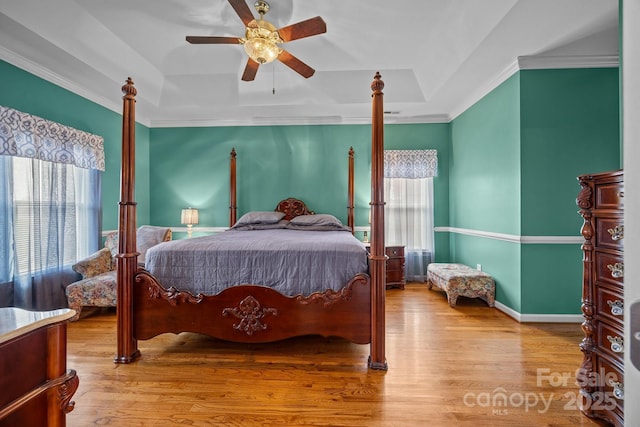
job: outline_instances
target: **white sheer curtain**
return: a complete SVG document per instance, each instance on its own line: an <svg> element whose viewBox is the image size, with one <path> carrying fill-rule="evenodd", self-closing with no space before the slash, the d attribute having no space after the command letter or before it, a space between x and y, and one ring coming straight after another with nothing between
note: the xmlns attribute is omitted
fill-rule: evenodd
<svg viewBox="0 0 640 427"><path fill-rule="evenodd" d="M101 221L100 168L104 169L104 154L102 150L102 138L4 107L0 108L0 306L15 306L31 309L42 310L66 307L65 286L77 278L71 267L75 260L87 256L98 247Z"/></svg>
<svg viewBox="0 0 640 427"><path fill-rule="evenodd" d="M426 281L427 265L434 260L433 178L437 173L437 152L433 150L386 150L385 155L385 176L384 180L385 202L385 235L386 245L401 245L405 247L405 275L407 280L416 281Z"/></svg>

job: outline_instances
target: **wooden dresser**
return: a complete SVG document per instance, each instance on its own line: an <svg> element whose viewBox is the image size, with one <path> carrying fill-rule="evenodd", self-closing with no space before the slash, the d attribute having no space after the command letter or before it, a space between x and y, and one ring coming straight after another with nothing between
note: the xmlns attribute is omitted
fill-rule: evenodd
<svg viewBox="0 0 640 427"><path fill-rule="evenodd" d="M579 212L584 220L581 233L584 238L583 248L583 282L582 309L584 320L582 327L584 338L579 346L585 357L576 376L580 387L582 412L590 417L605 419L617 427L622 427L624 423L624 392L623 375L624 359L623 324L624 300L623 296L624 268L623 256L624 240L623 210L624 200L623 171L578 176L581 189L576 201L580 208Z"/></svg>
<svg viewBox="0 0 640 427"><path fill-rule="evenodd" d="M70 400L78 387L79 381L75 371L66 369L66 333L67 321L76 313L72 310L64 309L42 312L28 311L17 308L0 308L0 405L0 427L30 426L47 427L64 427L66 423L66 414L73 409L74 403Z"/></svg>

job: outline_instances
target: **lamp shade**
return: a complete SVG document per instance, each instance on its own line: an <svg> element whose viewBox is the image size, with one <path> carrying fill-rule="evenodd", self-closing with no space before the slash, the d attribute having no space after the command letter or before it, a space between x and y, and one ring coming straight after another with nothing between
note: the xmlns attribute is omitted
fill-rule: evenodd
<svg viewBox="0 0 640 427"><path fill-rule="evenodd" d="M187 209L182 209L181 216L181 223L184 224L189 225L198 224L198 210L193 208L185 208Z"/></svg>

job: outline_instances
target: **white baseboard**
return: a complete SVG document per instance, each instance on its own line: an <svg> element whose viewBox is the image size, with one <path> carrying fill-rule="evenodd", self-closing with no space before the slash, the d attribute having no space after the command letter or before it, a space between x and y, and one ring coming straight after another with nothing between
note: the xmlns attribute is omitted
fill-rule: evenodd
<svg viewBox="0 0 640 427"><path fill-rule="evenodd" d="M582 323L584 319L582 315L574 314L522 314L503 304L497 301L496 300L495 307L520 323Z"/></svg>

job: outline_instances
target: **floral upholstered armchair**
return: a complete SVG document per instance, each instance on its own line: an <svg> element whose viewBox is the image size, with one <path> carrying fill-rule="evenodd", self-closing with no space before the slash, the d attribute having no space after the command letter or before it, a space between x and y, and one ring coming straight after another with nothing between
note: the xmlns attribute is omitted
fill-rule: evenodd
<svg viewBox="0 0 640 427"><path fill-rule="evenodd" d="M118 231L107 234L104 247L88 257L71 266L75 272L81 274L83 279L67 286L66 293L69 308L75 310L76 314L71 320L78 320L83 306L102 307L115 307L117 300L117 280L116 261L115 257L118 252ZM146 251L151 247L162 242L171 240L172 236L171 229L166 227L146 226L140 226L136 232L137 250L140 254L137 262L143 267Z"/></svg>

